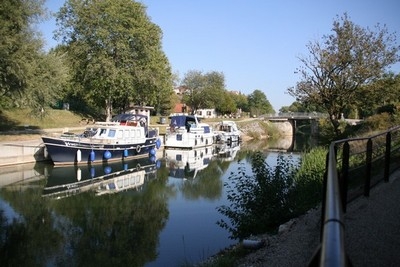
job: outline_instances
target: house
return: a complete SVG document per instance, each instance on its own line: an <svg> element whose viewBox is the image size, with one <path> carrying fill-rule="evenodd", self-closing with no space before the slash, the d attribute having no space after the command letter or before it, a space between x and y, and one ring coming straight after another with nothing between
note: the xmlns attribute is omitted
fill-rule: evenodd
<svg viewBox="0 0 400 267"><path fill-rule="evenodd" d="M196 115L202 118L215 118L217 117L217 113L216 113L215 109L199 109L196 111Z"/></svg>

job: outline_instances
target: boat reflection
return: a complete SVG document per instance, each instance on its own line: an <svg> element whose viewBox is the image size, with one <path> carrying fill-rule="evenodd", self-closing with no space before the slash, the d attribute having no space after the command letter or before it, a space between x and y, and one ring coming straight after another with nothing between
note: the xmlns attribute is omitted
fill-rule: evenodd
<svg viewBox="0 0 400 267"><path fill-rule="evenodd" d="M240 149L240 143L239 141L235 141L237 142L225 143L216 145L215 149L217 158L222 161L233 161L235 158L237 154Z"/></svg>
<svg viewBox="0 0 400 267"><path fill-rule="evenodd" d="M170 149L166 148L164 153L165 157L166 166L169 170L169 176L175 178L192 179L196 178L199 172L205 169L209 165L212 160L217 159L224 161L232 161L236 158L237 153L240 149L240 142L234 142L228 143L215 144L211 146L192 149L176 149L172 148Z"/></svg>
<svg viewBox="0 0 400 267"><path fill-rule="evenodd" d="M165 159L167 168L169 168L169 176L174 178L195 179L198 172L206 168L214 157L215 150L215 146L209 146L207 147L203 147L191 149L165 149Z"/></svg>
<svg viewBox="0 0 400 267"><path fill-rule="evenodd" d="M96 196L109 193L117 193L123 191L134 189L140 190L147 180L156 177L156 172L160 162L147 158L142 158L133 160L112 163L101 165L73 166L63 166L57 167L50 165L44 170L47 181L46 186L44 187L42 196L46 197L57 198L57 199L67 197L91 190L95 192Z"/></svg>

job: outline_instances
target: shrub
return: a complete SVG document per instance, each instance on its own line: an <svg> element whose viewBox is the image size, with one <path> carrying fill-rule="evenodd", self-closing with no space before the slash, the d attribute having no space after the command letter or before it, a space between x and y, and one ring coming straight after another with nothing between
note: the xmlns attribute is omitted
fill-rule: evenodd
<svg viewBox="0 0 400 267"><path fill-rule="evenodd" d="M218 211L229 218L229 223L222 219L216 223L231 233L230 237L234 239L242 239L251 235L274 231L278 225L287 221L292 217L292 209L290 198L294 189L293 184L296 169L293 160L282 155L278 155L277 165L273 168L267 165L261 152L257 152L252 157L252 170L254 175L250 175L246 174L244 165L240 166L237 173L233 173L229 178L232 183L226 183L230 205L218 207Z"/></svg>

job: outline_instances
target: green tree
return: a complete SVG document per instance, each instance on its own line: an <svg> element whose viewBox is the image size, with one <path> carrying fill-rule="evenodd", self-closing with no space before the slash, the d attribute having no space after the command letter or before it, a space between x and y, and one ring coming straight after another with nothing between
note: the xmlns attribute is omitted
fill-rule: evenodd
<svg viewBox="0 0 400 267"><path fill-rule="evenodd" d="M251 114L254 115L258 116L264 114L271 113L275 113L275 112L272 106L263 92L259 90L254 90L253 93L248 96L248 103L250 110Z"/></svg>
<svg viewBox="0 0 400 267"><path fill-rule="evenodd" d="M226 91L225 88L225 79L223 73L218 72L214 71L204 74L200 71L192 70L186 73L182 81L182 86L188 87L187 93L184 97L183 101L187 103L191 108L192 112L195 113L197 109L202 108L216 108L221 102L223 98Z"/></svg>
<svg viewBox="0 0 400 267"><path fill-rule="evenodd" d="M250 110L249 111L248 99L246 95L239 93L240 94L233 93L231 92L230 94L233 99L233 100L235 103L237 108L241 110L243 112L249 112Z"/></svg>
<svg viewBox="0 0 400 267"><path fill-rule="evenodd" d="M388 33L385 26L381 27L378 23L376 27L376 32L366 29L354 24L345 13L341 18L337 18L333 23L333 33L324 37L321 42L310 42L307 46L309 53L309 57L300 57L299 59L302 65L297 71L301 76L302 80L298 82L296 86L288 89L289 94L295 97L298 101L303 102L307 101L324 109L328 114L336 136L341 135L340 126L340 122L341 114L347 109L352 107L357 103L361 87L371 83L380 78L384 74L387 67L399 61L399 57L397 54L400 48L396 44L396 35Z"/></svg>
<svg viewBox="0 0 400 267"><path fill-rule="evenodd" d="M0 34L1 38L0 43L0 92L1 98L0 105L5 105L8 98L8 104L15 105L30 85L32 76L31 74L36 71L32 68L38 64L39 53L43 46L43 43L39 35L32 26L43 18L46 14L43 8L44 0L3 0L0 6Z"/></svg>
<svg viewBox="0 0 400 267"><path fill-rule="evenodd" d="M57 23L60 27L56 35L65 44L72 63L73 75L73 81L77 88L82 88L86 96L94 101L99 106L105 107L107 120L112 116L113 103L119 104L119 108L124 108L132 102L141 105L154 105L158 109L161 104L161 100L172 93L172 78L169 62L161 48L161 41L162 33L160 28L149 20L143 4L129 0L112 0L98 1L68 0L57 14Z"/></svg>
<svg viewBox="0 0 400 267"><path fill-rule="evenodd" d="M236 103L235 102L233 98L233 94L227 91L224 91L221 99L223 99L223 101L220 101L219 104L216 104L216 111L220 113L221 114L232 114L236 113L237 109Z"/></svg>
<svg viewBox="0 0 400 267"><path fill-rule="evenodd" d="M358 100L353 109L357 111L356 117L367 117L376 114L378 110L382 107L386 107L390 105L395 105L400 102L400 98L399 94L400 90L400 74L388 73L390 74L385 74L382 78L372 83L362 86L359 91L357 99Z"/></svg>

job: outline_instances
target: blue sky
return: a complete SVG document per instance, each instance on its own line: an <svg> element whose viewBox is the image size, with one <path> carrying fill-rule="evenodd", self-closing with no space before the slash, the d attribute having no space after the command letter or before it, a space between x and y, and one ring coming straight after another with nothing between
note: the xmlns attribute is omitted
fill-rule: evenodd
<svg viewBox="0 0 400 267"><path fill-rule="evenodd" d="M147 13L151 20L163 30L163 49L170 62L173 72L178 73L181 79L190 69L206 72L215 71L222 72L225 77L226 89L238 91L247 95L257 89L263 91L277 112L283 106L290 105L295 99L286 93L287 88L294 86L300 78L294 71L300 64L298 57L309 55L305 45L311 41L320 41L323 35L331 34L332 24L337 15L341 16L345 11L355 24L372 29L378 23L385 24L390 32L396 32L400 43L400 2L396 0L339 0L331 1L309 0L153 0L140 0L147 8ZM39 26L47 42L47 48L55 46L56 42L52 38L52 33L56 27L54 20L48 20ZM52 11L57 11L64 2L57 0L46 0L46 7ZM391 69L396 73L400 72L400 65L398 64Z"/></svg>

